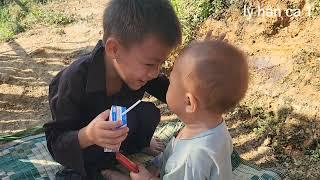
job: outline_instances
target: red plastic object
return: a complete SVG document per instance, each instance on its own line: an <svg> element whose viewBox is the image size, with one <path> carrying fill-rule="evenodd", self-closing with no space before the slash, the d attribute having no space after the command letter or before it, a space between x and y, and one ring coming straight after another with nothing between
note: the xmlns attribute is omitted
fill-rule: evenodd
<svg viewBox="0 0 320 180"><path fill-rule="evenodd" d="M133 173L138 173L139 171L138 165L137 165L133 162L129 160L129 159L119 152L116 153L116 158L120 164L121 164L125 167L130 171L135 172Z"/></svg>

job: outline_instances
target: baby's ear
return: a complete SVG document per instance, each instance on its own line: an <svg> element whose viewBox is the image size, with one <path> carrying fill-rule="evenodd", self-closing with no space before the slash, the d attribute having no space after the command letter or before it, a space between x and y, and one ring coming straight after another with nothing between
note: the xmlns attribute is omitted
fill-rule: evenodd
<svg viewBox="0 0 320 180"><path fill-rule="evenodd" d="M192 94L190 93L186 93L185 96L186 112L189 113L193 113L197 110L198 106L198 101L196 97Z"/></svg>

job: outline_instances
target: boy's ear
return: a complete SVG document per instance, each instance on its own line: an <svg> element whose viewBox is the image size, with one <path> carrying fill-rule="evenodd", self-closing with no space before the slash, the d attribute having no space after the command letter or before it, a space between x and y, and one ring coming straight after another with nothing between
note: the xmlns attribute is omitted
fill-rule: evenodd
<svg viewBox="0 0 320 180"><path fill-rule="evenodd" d="M186 93L185 98L186 108L186 112L188 113L192 113L196 111L198 107L198 102L196 98L193 94L189 93Z"/></svg>
<svg viewBox="0 0 320 180"><path fill-rule="evenodd" d="M115 38L113 37L109 37L106 42L105 45L105 50L107 54L109 57L109 58L113 59L117 59L118 57L120 45L119 41Z"/></svg>

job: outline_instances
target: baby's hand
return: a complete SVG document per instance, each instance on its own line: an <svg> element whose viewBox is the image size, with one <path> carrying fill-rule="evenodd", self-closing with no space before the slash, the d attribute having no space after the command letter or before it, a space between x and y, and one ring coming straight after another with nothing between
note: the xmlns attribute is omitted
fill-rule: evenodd
<svg viewBox="0 0 320 180"><path fill-rule="evenodd" d="M144 167L140 165L139 166L139 171L138 173L130 172L130 176L132 180L148 180L152 179L153 175Z"/></svg>
<svg viewBox="0 0 320 180"><path fill-rule="evenodd" d="M213 36L212 34L212 30L211 30L207 32L205 37L204 40L205 41L211 40L224 41L229 42L227 41L229 40L225 39L226 35L226 33L222 33L218 36Z"/></svg>

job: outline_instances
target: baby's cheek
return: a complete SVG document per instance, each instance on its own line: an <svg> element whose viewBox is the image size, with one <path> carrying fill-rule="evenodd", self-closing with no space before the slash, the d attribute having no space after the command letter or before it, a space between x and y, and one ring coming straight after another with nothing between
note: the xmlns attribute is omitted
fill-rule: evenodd
<svg viewBox="0 0 320 180"><path fill-rule="evenodd" d="M169 107L169 108L173 105L171 104L172 102L172 92L171 88L172 90L171 86L169 86L166 96L166 100Z"/></svg>

